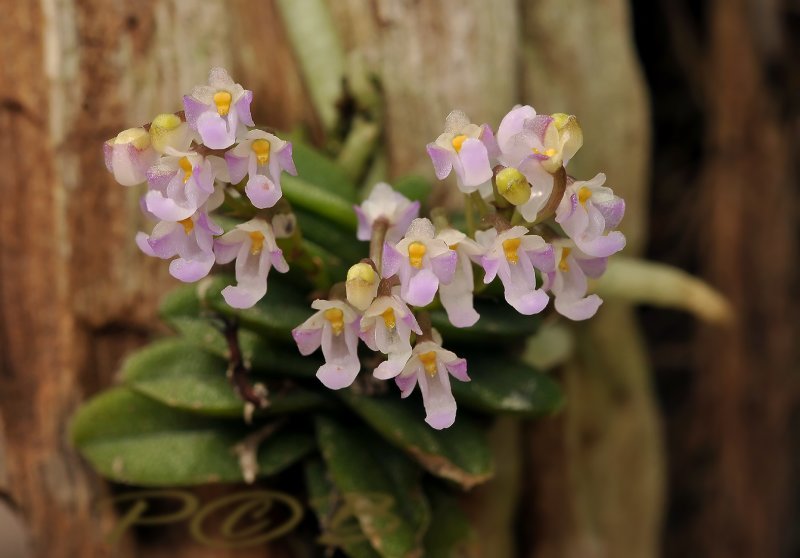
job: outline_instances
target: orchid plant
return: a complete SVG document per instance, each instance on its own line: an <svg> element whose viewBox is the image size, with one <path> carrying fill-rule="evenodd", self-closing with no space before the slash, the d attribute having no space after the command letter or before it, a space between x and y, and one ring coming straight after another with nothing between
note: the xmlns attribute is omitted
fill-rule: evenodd
<svg viewBox="0 0 800 558"><path fill-rule="evenodd" d="M308 475L320 463L312 449L319 446L336 483L338 472L329 434L348 435L334 417L344 407L352 412L348 422L376 447L352 457L367 467L383 438L428 472L469 487L491 476L486 447L473 448L482 435L474 412L538 414L551 412L561 404L557 384L517 359L487 359L486 352L521 343L538 328L537 314L552 313L574 321L590 319L603 301L589 290L589 280L604 274L608 258L624 248L626 239L617 229L625 210L625 202L606 187L603 173L585 181L568 175L567 166L583 144L582 131L575 116L538 114L531 106L514 106L496 127L473 123L458 109L446 116L443 133L426 146L435 175L444 182L452 173L465 201L464 212L429 206L426 195L414 197L402 182L366 184L367 195L357 204L355 188L333 162L297 141L255 126L251 113L252 92L235 82L223 68L213 68L208 81L183 98L183 111L158 116L148 125L123 131L104 145L106 167L124 187L146 186L140 208L155 225L135 238L143 254L169 261L169 273L180 282L197 284L167 297L161 314L183 337L160 342L130 358L122 369L125 386L92 400L77 417L73 439L100 472L123 483L168 485L246 479L273 474L306 457ZM182 428L196 418L198 429L208 429L220 450L236 446L240 464L211 465L189 447L183 474L120 454L92 441L110 436L100 424L122 404L143 411L162 405L156 413ZM243 416L246 424L268 426L268 434L248 434L230 423L215 431L210 418ZM300 418L280 418L300 410L315 416L316 443L309 440ZM413 403L395 400L409 398L419 385L426 426ZM457 421L457 403L468 406L470 417ZM141 432L129 423L114 435ZM407 544L419 546L424 527ZM492 343L495 349L475 351L481 343ZM286 340L296 343L296 353L287 352ZM338 393L332 400L318 385Z"/></svg>

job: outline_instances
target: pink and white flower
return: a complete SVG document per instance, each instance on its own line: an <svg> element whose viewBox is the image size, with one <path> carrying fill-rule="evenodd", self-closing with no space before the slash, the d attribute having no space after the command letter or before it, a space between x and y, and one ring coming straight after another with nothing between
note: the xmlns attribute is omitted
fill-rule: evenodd
<svg viewBox="0 0 800 558"><path fill-rule="evenodd" d="M544 283L543 288L553 293L555 297L554 304L556 311L568 318L574 320L585 320L594 316L602 302L599 296L595 294L586 296L588 286L587 277L596 278L602 275L606 269L607 257L600 258L589 256L578 249L571 240L558 240L553 243L557 264L551 272L544 274Z"/></svg>
<svg viewBox="0 0 800 558"><path fill-rule="evenodd" d="M273 226L262 219L256 218L239 225L216 240L214 248L217 263L224 264L236 259L235 270L237 285L225 287L221 292L225 300L233 308L250 308L266 294L268 274L272 267L282 273L287 272L289 268L281 250L277 245ZM274 220L278 220L280 216L276 216ZM276 229L281 228L276 224Z"/></svg>
<svg viewBox="0 0 800 558"><path fill-rule="evenodd" d="M311 305L317 312L293 330L292 334L301 354L308 355L314 352L321 346L325 362L318 370L317 377L327 388L336 390L350 386L358 375L361 365L357 353L357 347L359 335L359 315L348 303L338 300L325 300L317 299Z"/></svg>
<svg viewBox="0 0 800 558"><path fill-rule="evenodd" d="M401 285L401 297L409 304L416 306L425 306L431 303L441 283L449 283L453 280L458 256L443 240L435 238L435 230L431 220L424 218L413 220L403 239L394 247L388 242L384 244L382 274L383 278L398 275Z"/></svg>
<svg viewBox="0 0 800 558"><path fill-rule="evenodd" d="M439 287L439 296L450 322L457 327L468 327L473 325L479 320L479 315L474 308L474 277L471 260L480 258L485 250L477 243L458 230L449 228L441 231L437 234L436 238L445 242L451 250L455 251L457 255L457 261L453 278L449 283L442 283Z"/></svg>
<svg viewBox="0 0 800 558"><path fill-rule="evenodd" d="M240 131L240 123L249 126L254 125L251 115L250 107L252 100L252 91L244 90L241 85L234 83L225 69L216 67L209 72L209 84L195 87L190 95L184 96L183 100L186 119L190 127L199 133L203 143L208 147L214 149L224 149L233 145Z"/></svg>
<svg viewBox="0 0 800 558"><path fill-rule="evenodd" d="M611 189L603 186L606 178L601 172L589 181L575 181L568 185L563 198L557 210L555 219L580 250L589 256L600 257L607 257L623 249L626 243L624 235L618 231L612 231L620 222L624 214L625 208L624 200L615 195Z"/></svg>
<svg viewBox="0 0 800 558"><path fill-rule="evenodd" d="M170 262L169 271L172 276L184 282L195 282L207 275L215 261L213 248L214 236L222 234L223 230L209 218L206 208L201 208L195 214L181 221L162 221L156 224L150 235L141 232L136 235L136 243L143 252L149 255L163 259L174 259Z"/></svg>
<svg viewBox="0 0 800 558"><path fill-rule="evenodd" d="M282 196L280 178L281 172L285 171L292 175L298 175L295 166L292 156L292 144L281 139L274 135L261 130L250 130L236 146L225 154L232 183L236 184L248 176L245 192L254 206L260 209L273 207Z"/></svg>
<svg viewBox="0 0 800 558"><path fill-rule="evenodd" d="M479 126L470 122L469 118L461 110L454 110L446 117L445 130L433 143L428 144L427 150L432 161L437 178L441 180L447 177L454 169L458 180L458 185L462 192L467 193L478 191L485 197L491 194L491 179L493 175L491 160L497 153L497 145L491 128L486 124Z"/></svg>
<svg viewBox="0 0 800 558"><path fill-rule="evenodd" d="M149 213L164 221L180 221L193 215L209 198L214 192L215 169L210 157L205 157L193 152L180 152L168 147L166 153L158 162L147 170L147 179L150 190L145 197L145 206Z"/></svg>
<svg viewBox="0 0 800 558"><path fill-rule="evenodd" d="M143 183L147 178L146 173L148 169L158 158L159 154L151 144L149 133L143 128L132 128L121 132L115 137L105 142L103 146L105 164L108 171L114 174L115 181L124 186L133 186Z"/></svg>
<svg viewBox="0 0 800 558"><path fill-rule="evenodd" d="M465 359L457 357L453 352L443 349L440 343L435 341L424 341L416 344L406 365L395 380L401 391L401 397L408 397L413 391L416 385L419 384L426 413L426 422L435 429L449 428L455 421L457 406L450 384L450 375L462 382L470 381L467 371L467 363Z"/></svg>
<svg viewBox="0 0 800 558"><path fill-rule="evenodd" d="M388 360L381 363L374 371L374 376L379 379L390 379L400 374L411 356L412 352L410 337L412 331L418 334L422 332L411 310L395 293L389 296L378 296L366 310L361 320L361 336L365 343L374 351L379 351L388 356Z"/></svg>
<svg viewBox="0 0 800 558"><path fill-rule="evenodd" d="M375 185L370 194L361 204L353 206L358 218L357 239L367 241L371 239L374 223L379 220L384 220L388 225L386 236L386 241L394 243L400 240L406 232L413 219L417 218L421 204L417 201L412 202L407 198L393 189L389 184L381 182Z"/></svg>
<svg viewBox="0 0 800 558"><path fill-rule="evenodd" d="M495 229L476 232L476 240L485 250L484 255L477 258L478 263L485 269L484 283L490 283L497 275L503 283L506 301L521 314L528 315L535 314L543 310L549 300L545 290L536 287L535 268L545 273L552 271L555 265L553 248L537 235L528 234L528 228L516 226L500 233Z"/></svg>

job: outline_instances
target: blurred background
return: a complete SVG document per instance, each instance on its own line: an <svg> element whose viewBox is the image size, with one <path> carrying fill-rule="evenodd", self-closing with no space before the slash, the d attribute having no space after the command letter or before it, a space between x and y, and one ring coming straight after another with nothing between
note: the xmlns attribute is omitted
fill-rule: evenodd
<svg viewBox="0 0 800 558"><path fill-rule="evenodd" d="M13 558L23 532L36 557L228 556L196 545L177 532L146 543L131 536L112 548L103 541L114 515L93 505L109 489L71 450L65 438L69 417L80 402L111 383L121 357L159 332L154 309L161 294L174 285L161 262L142 257L131 240L143 223L135 192L118 187L102 165L101 144L123 128L143 124L159 112L179 110L181 95L204 80L211 65L227 66L235 80L254 90L254 120L286 131L300 127L321 147L335 139L332 118L351 109L340 92L360 86L355 76L368 76L385 130L373 166L389 178L413 171L433 177L423 146L436 137L449 110L460 107L476 122L496 123L516 103L532 104L540 112L576 113L584 129L585 146L570 165L571 173L588 178L601 171L629 205L623 228L630 242L625 252L674 265L701 277L725 294L735 307L736 321L725 326L705 325L686 313L608 301L594 320L575 329L582 350L556 372L567 391L567 407L559 416L528 424L503 419L493 434L499 477L467 502L493 556L619 558L676 557L800 557L798 417L798 151L800 132L800 6L796 0L242 0L142 0L135 2L88 0L6 1L0 21L0 187L0 489L2 493L0 556ZM229 555L287 557L291 550L278 546ZM308 55L315 43L328 51L324 59Z"/></svg>

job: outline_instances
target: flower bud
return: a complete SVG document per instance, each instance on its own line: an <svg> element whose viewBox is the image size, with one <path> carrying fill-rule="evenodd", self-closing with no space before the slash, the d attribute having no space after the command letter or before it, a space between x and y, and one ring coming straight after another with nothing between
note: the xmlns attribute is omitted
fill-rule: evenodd
<svg viewBox="0 0 800 558"><path fill-rule="evenodd" d="M559 133L559 140L561 144L562 158L565 164L573 157L583 144L583 137L582 130L575 116L562 113L556 113L551 115Z"/></svg>
<svg viewBox="0 0 800 558"><path fill-rule="evenodd" d="M148 132L142 128L133 128L122 131L114 138L105 142L104 147L105 164L108 170L113 173L116 181L125 186L131 186L139 184L146 180L146 171L155 161L158 157L158 153L153 149Z"/></svg>
<svg viewBox="0 0 800 558"><path fill-rule="evenodd" d="M529 201L531 194L531 187L526 177L517 169L512 167L508 167L500 171L496 176L496 182L498 193L511 204L517 206L521 205Z"/></svg>
<svg viewBox="0 0 800 558"><path fill-rule="evenodd" d="M184 122L175 114L166 113L158 115L152 122L149 132L150 136L150 141L154 149L160 153L164 153L167 147L171 147L179 151L185 150L188 146L187 140L189 132L188 125Z"/></svg>
<svg viewBox="0 0 800 558"><path fill-rule="evenodd" d="M348 270L346 284L346 296L349 303L354 307L362 311L366 310L370 305L374 299L377 293L378 283L378 276L372 265L362 262L354 265Z"/></svg>

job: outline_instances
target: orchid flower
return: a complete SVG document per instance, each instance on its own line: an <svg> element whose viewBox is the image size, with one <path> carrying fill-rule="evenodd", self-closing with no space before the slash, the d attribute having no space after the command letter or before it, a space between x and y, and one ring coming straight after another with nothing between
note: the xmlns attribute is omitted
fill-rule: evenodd
<svg viewBox="0 0 800 558"><path fill-rule="evenodd" d="M190 127L198 132L204 144L211 149L225 149L232 146L238 136L240 123L249 126L254 125L251 115L250 107L252 99L252 91L244 90L242 86L233 82L226 70L217 67L210 70L209 77L209 84L195 87L190 95L184 96L183 100L186 118Z"/></svg>
<svg viewBox="0 0 800 558"><path fill-rule="evenodd" d="M273 207L282 196L280 178L281 172L285 171L292 175L298 175L292 156L292 144L262 130L250 130L245 136L234 148L226 152L225 157L228 167L232 183L237 183L249 176L245 189L246 194L255 207L260 209Z"/></svg>
<svg viewBox="0 0 800 558"><path fill-rule="evenodd" d="M318 370L317 377L328 389L340 389L350 386L360 371L361 364L357 354L357 347L359 336L359 314L346 301L317 299L311 305L317 312L293 330L292 334L301 354L308 355L314 352L321 346L325 362Z"/></svg>
<svg viewBox="0 0 800 558"><path fill-rule="evenodd" d="M105 142L103 146L106 169L113 174L116 181L123 186L133 186L143 183L147 178L146 173L148 169L158 158L160 154L152 147L149 133L143 128L132 128L121 132L115 137Z"/></svg>
<svg viewBox="0 0 800 558"><path fill-rule="evenodd" d="M424 306L431 303L441 283L448 283L452 281L457 263L457 254L442 240L434 237L435 230L431 220L424 218L413 220L403 239L394 247L388 242L384 244L382 277L389 277L398 274L401 285L401 296L409 305Z"/></svg>
<svg viewBox="0 0 800 558"><path fill-rule="evenodd" d="M479 314L475 311L473 298L474 286L474 278L471 259L481 258L485 250L477 243L458 230L449 228L441 231L437 234L436 238L445 242L451 250L455 251L457 255L457 261L452 282L439 284L439 293L440 299L450 321L455 327L468 327L474 325L479 318Z"/></svg>
<svg viewBox="0 0 800 558"><path fill-rule="evenodd" d="M528 234L527 227L516 226L500 233L495 229L476 232L476 240L484 248L485 254L476 259L485 270L484 282L489 284L497 275L503 283L506 301L521 314L529 315L541 312L547 304L548 297L544 290L536 288L535 268L545 273L551 271L555 266L553 248L537 235Z"/></svg>
<svg viewBox="0 0 800 558"><path fill-rule="evenodd" d="M416 385L419 384L426 413L426 422L435 429L449 428L455 421L457 406L451 390L450 375L463 382L470 381L467 371L467 361L456 356L453 352L443 349L440 342L433 340L426 340L416 344L407 363L395 380L401 391L401 397L406 398L412 393Z"/></svg>
<svg viewBox="0 0 800 558"><path fill-rule="evenodd" d="M379 220L384 220L387 224L386 241L395 243L403 237L413 219L417 218L420 206L418 201L411 202L408 198L392 189L389 184L381 182L375 185L370 194L361 204L354 207L358 220L357 239L365 241L371 240L374 224Z"/></svg>
<svg viewBox="0 0 800 558"><path fill-rule="evenodd" d="M557 312L572 320L584 320L593 316L602 303L602 299L596 294L586 295L588 286L587 277L596 278L603 274L606 268L607 258L598 258L587 255L579 250L571 240L558 240L553 243L556 260L559 264L550 272L545 274L543 288L552 292L555 296L554 305Z"/></svg>
<svg viewBox="0 0 800 558"><path fill-rule="evenodd" d="M484 198L492 194L491 179L493 175L491 160L497 153L497 146L491 128L486 124L479 126L470 122L469 118L461 111L456 110L447 115L444 132L432 143L428 144L427 150L433 164L437 178L441 180L447 177L451 171L455 170L460 190L465 193L479 191Z"/></svg>
<svg viewBox="0 0 800 558"><path fill-rule="evenodd" d="M381 363L374 371L374 376L379 379L390 379L400 374L411 356L412 352L410 337L412 331L421 336L422 332L411 310L400 298L396 293L388 296L378 296L365 311L361 321L362 338L372 350L379 351L388 356L388 360Z"/></svg>
<svg viewBox="0 0 800 558"><path fill-rule="evenodd" d="M289 268L281 250L277 247L275 231L271 225L259 217L239 225L216 240L214 247L217 263L224 264L236 259L235 270L237 285L225 287L221 292L225 300L233 308L250 308L266 294L268 274L272 267L282 273L287 272Z"/></svg>
<svg viewBox="0 0 800 558"><path fill-rule="evenodd" d="M601 173L588 181L576 181L568 185L563 198L557 210L555 219L580 250L590 256L599 257L607 257L623 249L626 243L624 235L618 231L609 231L618 225L624 215L625 207L624 200L615 195L611 189L603 186L606 176Z"/></svg>

